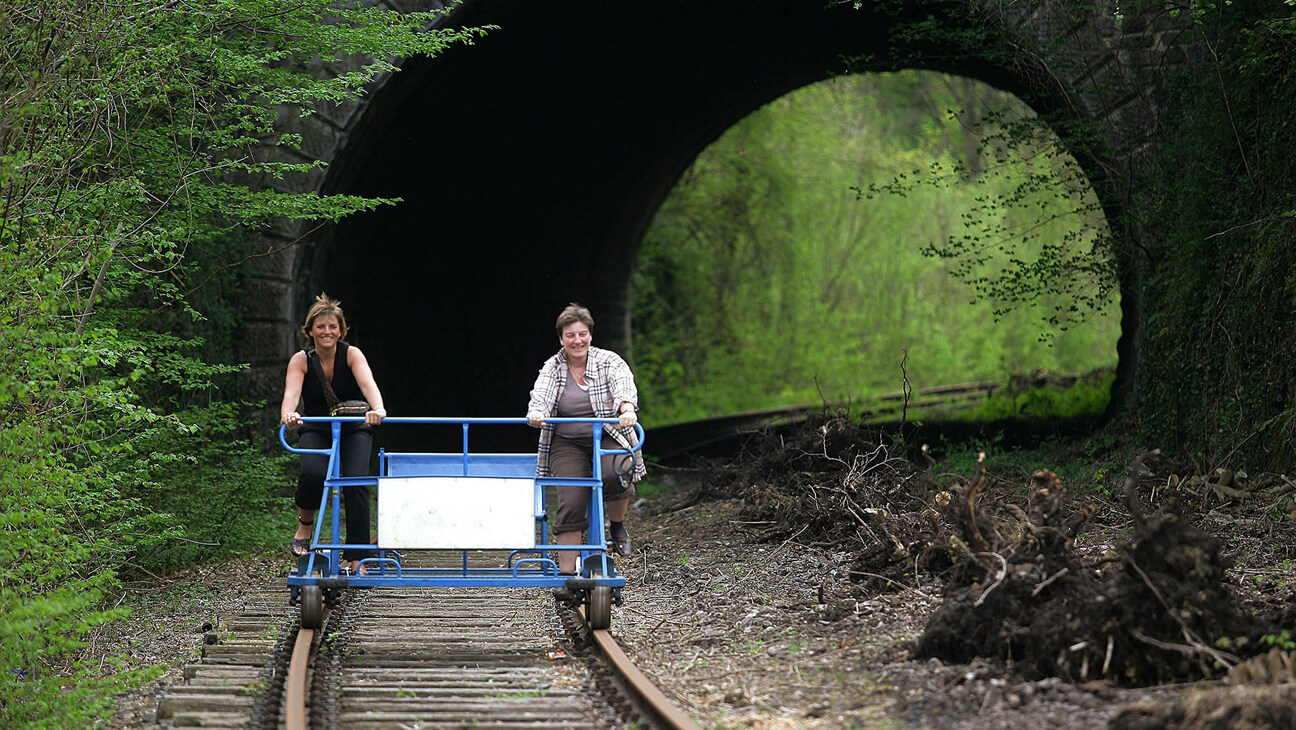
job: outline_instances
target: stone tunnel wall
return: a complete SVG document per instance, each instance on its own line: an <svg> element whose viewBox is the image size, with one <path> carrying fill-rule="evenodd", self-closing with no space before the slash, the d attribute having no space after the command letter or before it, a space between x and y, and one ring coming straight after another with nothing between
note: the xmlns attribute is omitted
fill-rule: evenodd
<svg viewBox="0 0 1296 730"><path fill-rule="evenodd" d="M1116 6L1099 2L1084 8L1068 2L978 2L982 16L998 28L1006 48L992 56L1010 67L1001 71L1020 80L1021 86L1060 100L1079 118L1099 121L1104 142L1085 162L1099 195L1110 211L1120 207L1124 170L1144 147L1157 139L1156 89L1167 70L1186 63L1185 22L1171 17L1166 9L1152 8L1136 16L1118 16ZM275 397L281 388L285 358L300 345L297 331L310 299L324 279L321 269L331 237L300 222L285 221L274 228L256 233L256 249L264 254L249 264L237 358L252 365L246 380L247 396L271 400L265 420L275 419ZM335 107L320 107L308 118L285 112L284 127L300 133L305 141L295 160L338 161L368 116L396 111L375 111L370 102L389 79L377 79L364 99ZM601 325L602 342L618 350L628 345L628 303L623 289L613 286L596 301L585 301L612 326ZM1137 281L1126 282L1121 359L1127 377L1136 365L1135 344L1142 318L1138 311ZM337 166L284 182L294 190L328 191ZM380 0L379 5L401 11L443 8L445 3L414 0ZM605 255L611 281L626 284L631 269L623 259ZM321 64L312 70L320 75L335 75L352 69ZM445 21L451 22L475 4L469 0Z"/></svg>
<svg viewBox="0 0 1296 730"><path fill-rule="evenodd" d="M1050 79L1032 79L1033 84L1050 83L1067 102L1077 118L1096 122L1102 145L1085 161L1091 180L1114 226L1121 226L1123 208L1130 195L1129 186L1135 178L1134 169L1160 137L1158 89L1167 75L1197 62L1191 22L1168 4L1149 4L1126 16L1116 0L1095 0L1085 9L1079 4L1052 2L1020 3L982 0L985 12L1004 24L1009 38L1017 38L1023 51L1039 61L1032 67L1047 69ZM1145 323L1141 261L1131 257L1120 261L1121 335L1116 347L1119 360L1108 413L1119 413L1133 398ZM1122 229L1118 233L1135 240L1141 231Z"/></svg>
<svg viewBox="0 0 1296 730"><path fill-rule="evenodd" d="M236 349L238 361L250 364L245 383L248 398L269 400L265 421L277 422L277 394L282 392L284 372L289 355L301 346L300 327L314 292L318 291L320 277L315 268L320 257L316 239L317 225L300 221L280 220L275 226L255 233L253 249L260 254L245 266L246 292L240 310L241 323ZM322 161L331 164L349 143L352 132L369 109L369 99L391 77L387 73L372 81L365 97L338 105L316 104L311 115L302 117L294 110L284 110L282 128L302 135L301 150L273 149L270 158L295 163ZM259 182L263 185L290 192L326 191L329 167L303 175ZM364 0L363 4L404 12L443 10L450 4L441 0ZM345 64L314 63L309 69L319 77L335 77L358 69L360 62Z"/></svg>

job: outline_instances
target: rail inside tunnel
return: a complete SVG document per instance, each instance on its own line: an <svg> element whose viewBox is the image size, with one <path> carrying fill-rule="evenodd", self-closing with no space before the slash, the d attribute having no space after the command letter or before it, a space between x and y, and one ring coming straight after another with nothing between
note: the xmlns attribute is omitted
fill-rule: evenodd
<svg viewBox="0 0 1296 730"><path fill-rule="evenodd" d="M433 60L414 60L374 95L368 111L329 170L325 191L397 197L402 203L345 221L312 241L305 272L308 292L323 290L342 300L353 328L350 340L365 350L392 407L407 415L520 415L540 361L556 350L552 319L569 300L589 305L598 320L594 342L631 355L630 280L646 230L681 174L704 149L744 116L788 92L844 72L926 68L973 77L1010 92L1025 91L1017 71L974 60L974 56L913 48L902 59L888 34L898 17L844 5L788 2L468 4L451 17L454 24L499 26L473 46L453 49ZM534 448L532 433L503 438L499 448Z"/></svg>

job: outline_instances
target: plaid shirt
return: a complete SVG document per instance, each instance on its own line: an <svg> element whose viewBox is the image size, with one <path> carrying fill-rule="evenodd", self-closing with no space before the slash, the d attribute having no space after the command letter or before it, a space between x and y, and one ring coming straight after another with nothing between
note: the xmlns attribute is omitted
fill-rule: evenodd
<svg viewBox="0 0 1296 730"><path fill-rule="evenodd" d="M617 418L622 403L629 402L638 410L638 397L633 374L625 361L614 352L590 346L588 350L585 379L589 386L590 401L596 418ZM546 361L540 370L530 395L528 411L540 411L547 418L555 416L556 405L565 387L569 370L565 352L561 350ZM545 424L541 429L538 450L537 476L550 476L548 460L555 425ZM637 444L637 433L634 428L620 428L612 424L604 424L605 433L612 436L623 449ZM635 452L635 468L631 481L638 482L647 474L641 452Z"/></svg>

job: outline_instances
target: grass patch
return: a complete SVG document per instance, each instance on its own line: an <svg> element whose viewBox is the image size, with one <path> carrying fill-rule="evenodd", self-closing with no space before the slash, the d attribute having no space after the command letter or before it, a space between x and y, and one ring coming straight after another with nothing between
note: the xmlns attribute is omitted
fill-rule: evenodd
<svg viewBox="0 0 1296 730"><path fill-rule="evenodd" d="M982 440L961 443L945 442L933 451L937 460L933 468L938 482L945 486L957 481L966 482L968 475L975 473L978 453L985 452L988 483L989 488L1007 489L1026 494L1031 474L1039 469L1051 469L1074 495L1081 496L1088 494L1109 498L1119 491L1131 460L1138 449L1127 435L1108 429L1078 438L1048 438L1033 447L1006 447L1001 435L993 434Z"/></svg>
<svg viewBox="0 0 1296 730"><path fill-rule="evenodd" d="M1081 375L1057 376L1013 376L985 397L971 400L955 396L949 397L939 404L911 405L904 411L906 421L933 421L990 422L1020 419L1046 420L1097 417L1105 411L1110 399L1110 390L1115 378L1114 370L1105 369ZM878 415L864 419L864 423L883 423L895 421L901 413L889 408L879 410ZM866 402L862 408L867 412L868 406Z"/></svg>

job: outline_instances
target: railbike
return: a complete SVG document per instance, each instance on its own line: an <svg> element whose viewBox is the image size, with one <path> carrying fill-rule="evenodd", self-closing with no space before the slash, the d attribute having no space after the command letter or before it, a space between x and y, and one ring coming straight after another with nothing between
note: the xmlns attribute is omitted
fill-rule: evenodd
<svg viewBox="0 0 1296 730"><path fill-rule="evenodd" d="M592 478L536 477L536 453L473 453L469 445L469 427L526 424L526 418L387 417L383 428L401 424L448 424L461 426L460 451L395 453L379 450L377 476L340 476L340 436L343 423L364 421L363 417L303 417L303 422L331 423L332 443L329 449L304 449L289 445L283 425L279 431L280 442L288 452L328 456L325 487L315 519L308 553L300 558L287 577L290 603L298 605L303 628L320 628L325 604L334 601L342 589L394 587L566 587L576 604L584 606L589 627L602 630L610 625L612 605L621 605L625 579L616 573L604 522L602 456L641 450L644 440L643 427L637 424L638 444L632 449L602 450L602 424L616 424L618 419L550 418L547 423L589 423L593 437ZM550 485L590 488L586 544L550 545L546 490ZM377 486L377 536L374 544L341 543L341 488L351 485ZM576 576L560 575L550 551L580 551ZM361 561L368 574L356 574L343 569L342 550L365 550L373 555ZM415 558L421 553L433 553L441 558L434 566Z"/></svg>

